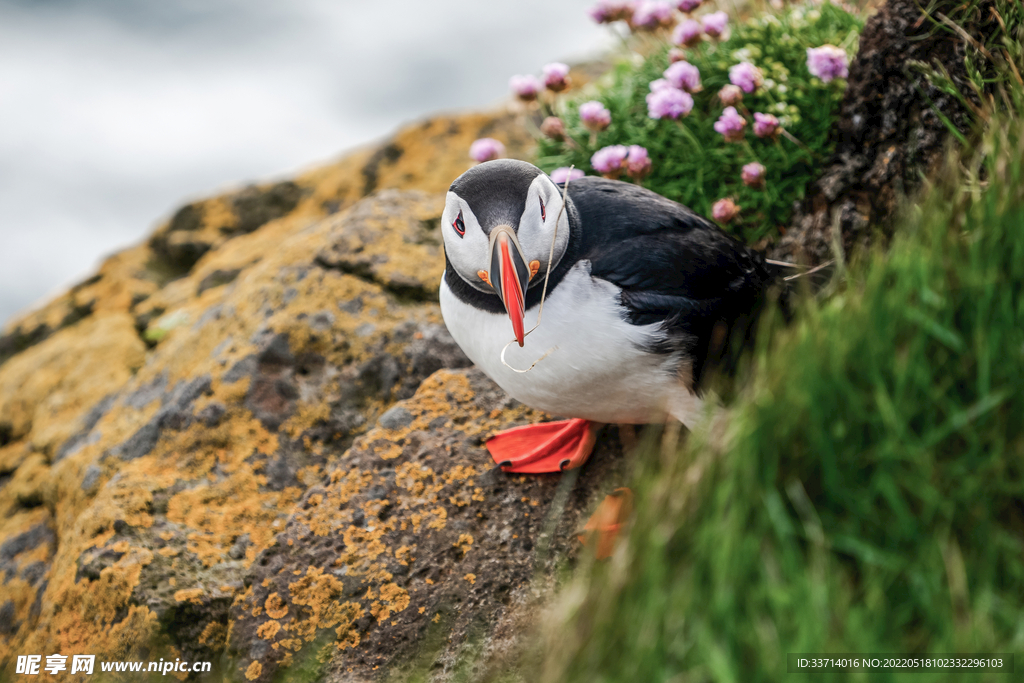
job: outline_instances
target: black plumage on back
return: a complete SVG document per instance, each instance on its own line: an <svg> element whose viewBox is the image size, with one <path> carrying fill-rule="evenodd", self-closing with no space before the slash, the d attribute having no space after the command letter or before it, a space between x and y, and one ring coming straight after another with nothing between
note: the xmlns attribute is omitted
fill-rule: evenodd
<svg viewBox="0 0 1024 683"><path fill-rule="evenodd" d="M661 322L668 339L651 351L680 354L691 366L694 388L698 388L710 367L731 366L740 348L749 340L754 322L765 304L768 289L780 274L759 254L683 206L636 185L602 178L586 177L570 182L568 192L582 227L578 258L591 260L591 276L611 282L622 289L621 302L626 320L637 325Z"/></svg>

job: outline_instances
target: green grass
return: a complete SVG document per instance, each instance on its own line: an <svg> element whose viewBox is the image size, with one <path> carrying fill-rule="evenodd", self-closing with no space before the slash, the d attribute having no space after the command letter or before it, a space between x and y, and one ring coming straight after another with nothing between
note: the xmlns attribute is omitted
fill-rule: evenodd
<svg viewBox="0 0 1024 683"><path fill-rule="evenodd" d="M654 169L643 185L710 218L712 203L723 197L732 197L743 209L741 216L728 229L750 242L777 235L778 228L788 223L793 202L803 197L808 183L833 149L827 135L835 119L846 81L840 79L826 84L811 76L806 67L806 48L829 43L842 46L853 57L862 21L837 7L827 3L813 10L803 7L732 24L731 38L719 45L705 41L699 49L688 50L689 61L700 68L704 90L694 96L694 110L680 122L649 119L645 100L650 82L660 77L668 65L667 44L656 46L650 56L637 65L630 61L620 63L600 92L563 103L561 112L574 145L543 139L540 144L539 165L546 171L571 164L593 175L589 159L598 148L614 144L640 144L649 150ZM729 82L728 68L745 59L762 69L767 85L744 97L748 123L745 143L728 143L712 128L723 110L716 93ZM612 114L612 125L590 145L590 133L579 124L578 103L591 99L602 101ZM752 131L753 112L772 113L784 120L785 127L802 145L783 137L776 141L757 138ZM739 176L743 165L757 160L767 168L767 189L757 191L743 185Z"/></svg>
<svg viewBox="0 0 1024 683"><path fill-rule="evenodd" d="M891 246L854 259L845 288L822 305L806 304L789 327L772 326L754 357L740 397L731 408L730 446L718 449L692 441L661 456L655 448L639 461L634 486L640 504L629 540L611 561L584 567L563 592L559 621L551 626L544 681L772 681L786 678L786 653L1018 653L1017 668L1024 667L1024 424L1024 90L1007 69L993 89L995 106L981 119L990 122L973 155L951 160L945 175L919 206L909 209ZM1013 676L975 673L855 674L811 674L806 680L1005 681ZM1010 34L1019 42L1019 15Z"/></svg>

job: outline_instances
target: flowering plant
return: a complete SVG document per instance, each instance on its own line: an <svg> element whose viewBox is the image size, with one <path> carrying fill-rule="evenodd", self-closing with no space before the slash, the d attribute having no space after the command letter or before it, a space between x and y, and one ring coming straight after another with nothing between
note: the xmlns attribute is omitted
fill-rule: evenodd
<svg viewBox="0 0 1024 683"><path fill-rule="evenodd" d="M576 98L564 97L552 105L563 127L539 141L539 165L546 170L572 166L587 173L627 177L712 219L713 204L728 197L731 203L719 205L718 215L729 230L750 242L773 238L788 221L795 201L801 199L816 170L831 152L828 133L838 113L853 52L862 23L859 18L830 3L801 6L740 21L707 2L672 2L676 30L638 34L627 44L638 53L624 57L598 87ZM597 14L603 22L633 27L624 4L605 1ZM633 173L628 173L631 145L645 149Z"/></svg>

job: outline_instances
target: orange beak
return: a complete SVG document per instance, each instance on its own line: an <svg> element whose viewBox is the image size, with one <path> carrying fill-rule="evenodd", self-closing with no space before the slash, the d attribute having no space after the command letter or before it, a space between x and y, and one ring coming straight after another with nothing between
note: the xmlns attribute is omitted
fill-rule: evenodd
<svg viewBox="0 0 1024 683"><path fill-rule="evenodd" d="M529 282L531 273L513 232L508 228L503 226L492 232L491 249L491 267L489 278L492 286L501 299L510 318L516 340L521 348L524 344L525 292Z"/></svg>

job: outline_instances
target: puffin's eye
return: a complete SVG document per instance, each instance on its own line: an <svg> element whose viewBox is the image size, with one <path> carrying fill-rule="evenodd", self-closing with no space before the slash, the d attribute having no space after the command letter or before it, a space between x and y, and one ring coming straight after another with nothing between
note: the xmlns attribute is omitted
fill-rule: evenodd
<svg viewBox="0 0 1024 683"><path fill-rule="evenodd" d="M540 201L540 207L542 222L546 220L546 216L544 203L542 199Z"/></svg>
<svg viewBox="0 0 1024 683"><path fill-rule="evenodd" d="M460 237L464 237L465 231L465 226L463 218L462 212L460 211L456 219L452 223L453 227L457 233Z"/></svg>

